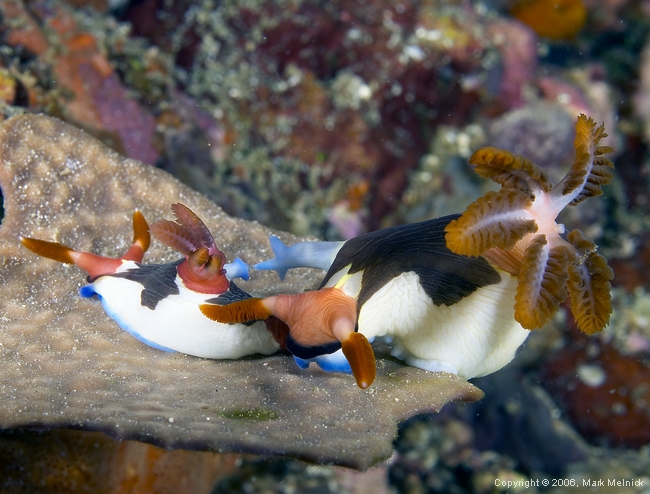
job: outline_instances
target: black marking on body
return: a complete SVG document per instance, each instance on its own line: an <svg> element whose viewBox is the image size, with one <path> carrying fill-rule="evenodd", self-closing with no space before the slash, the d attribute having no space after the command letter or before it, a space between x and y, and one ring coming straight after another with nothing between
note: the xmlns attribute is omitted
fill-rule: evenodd
<svg viewBox="0 0 650 494"><path fill-rule="evenodd" d="M177 270L178 265L185 260L183 259L171 263L161 264L142 265L136 262L138 267L124 272L112 274L111 276L127 279L141 284L144 288L141 294L141 305L154 310L159 302L170 295L176 295L180 293L176 282Z"/></svg>
<svg viewBox="0 0 650 494"><path fill-rule="evenodd" d="M225 292L213 298L209 299L204 302L218 305L228 305L235 302L241 301L252 298L252 295L251 295L239 287L231 280L229 282L229 289Z"/></svg>
<svg viewBox="0 0 650 494"><path fill-rule="evenodd" d="M232 303L252 298L252 295L248 293L239 287L231 280L229 282L229 289L225 292L205 301L207 303L219 305L228 305ZM250 321L241 323L249 327L257 321Z"/></svg>
<svg viewBox="0 0 650 494"><path fill-rule="evenodd" d="M286 339L286 348L292 355L305 360L311 359L321 355L334 353L339 350L342 346L340 342L336 341L328 344L315 346L305 346L298 343L294 340L289 332Z"/></svg>
<svg viewBox="0 0 650 494"><path fill-rule="evenodd" d="M400 274L413 271L419 276L419 281L425 291L436 305L451 306L483 286L500 283L501 279L500 275L484 258L461 256L450 251L446 246L444 229L448 223L461 215L451 215L443 217L412 224L391 227L366 234L348 240L338 252L320 287L325 285L334 274L350 265L349 274L363 271L360 293L357 300L357 312L382 287Z"/></svg>

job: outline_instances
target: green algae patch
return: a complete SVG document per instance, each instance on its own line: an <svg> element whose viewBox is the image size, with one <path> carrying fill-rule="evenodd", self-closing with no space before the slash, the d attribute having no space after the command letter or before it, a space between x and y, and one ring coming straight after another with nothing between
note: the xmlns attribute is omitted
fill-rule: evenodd
<svg viewBox="0 0 650 494"><path fill-rule="evenodd" d="M221 417L234 420L238 420L256 422L276 420L280 417L279 414L271 410L260 408L251 408L249 409L235 409L230 411L219 413Z"/></svg>

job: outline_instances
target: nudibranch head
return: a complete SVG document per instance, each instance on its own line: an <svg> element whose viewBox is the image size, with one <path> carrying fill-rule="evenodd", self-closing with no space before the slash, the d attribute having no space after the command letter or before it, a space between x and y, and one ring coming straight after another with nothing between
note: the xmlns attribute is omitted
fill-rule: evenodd
<svg viewBox="0 0 650 494"><path fill-rule="evenodd" d="M581 114L576 121L575 159L567 175L555 187L550 183L545 172L530 160L503 150L488 147L477 150L470 159L476 173L501 185L499 192L489 192L470 205L462 216L448 224L445 230L447 246L455 253L470 256L484 256L496 266L519 278L515 300L515 319L528 329L539 328L548 321L567 297L571 297L571 309L581 330L589 334L600 331L608 322L611 311L610 281L614 276L604 257L597 252L595 244L575 230L566 235L564 225L556 223L557 216L567 206L573 206L588 198L602 194L602 186L611 182L613 163L604 156L612 151L611 147L599 145L600 140L605 137L604 126L597 127L594 121Z"/></svg>
<svg viewBox="0 0 650 494"><path fill-rule="evenodd" d="M67 264L74 264L86 271L90 282L101 276L115 273L125 261L141 262L150 245L150 236L148 223L140 212L136 210L133 215L133 241L131 246L125 254L118 258L110 258L86 252L79 252L59 243L45 241L27 237L20 238L22 244L31 251L43 257Z"/></svg>
<svg viewBox="0 0 650 494"><path fill-rule="evenodd" d="M209 230L202 220L185 205L178 203L171 206L173 212L176 217L176 221L160 220L151 225L149 232L158 240L169 247L183 254L186 258L178 267L178 274L187 288L202 293L220 294L228 290L229 283L224 266L226 262L226 257L217 247L213 237Z"/></svg>

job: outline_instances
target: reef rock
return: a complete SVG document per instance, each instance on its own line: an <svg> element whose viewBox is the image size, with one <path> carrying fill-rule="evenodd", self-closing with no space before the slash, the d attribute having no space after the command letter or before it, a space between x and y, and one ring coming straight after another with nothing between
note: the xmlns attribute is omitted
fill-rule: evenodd
<svg viewBox="0 0 650 494"><path fill-rule="evenodd" d="M407 367L388 356L387 349L378 349L378 377L369 392L360 390L351 376L299 369L290 357L282 354L231 361L209 360L151 349L122 330L105 314L98 300L83 300L77 293L85 276L79 269L37 257L21 247L18 236L29 236L61 242L74 248L110 256L120 256L131 242L131 215L136 207L151 221L170 217L170 203L183 202L204 219L229 259L236 255L251 263L270 257L267 236L272 232L259 224L227 217L220 208L162 171L122 157L85 133L51 117L21 116L6 120L0 128L0 180L5 212L0 231L0 297L2 308L0 323L0 428L70 428L101 431L119 439L135 439L173 449L189 449L291 456L317 462L364 468L390 457L398 421L422 412L435 412L451 400L473 401L483 396L481 391L457 376ZM298 269L283 284L271 273L255 273L252 281L240 285L257 296L314 288L319 272ZM173 252L154 242L144 261L161 262L175 259ZM280 233L289 242L299 240Z"/></svg>

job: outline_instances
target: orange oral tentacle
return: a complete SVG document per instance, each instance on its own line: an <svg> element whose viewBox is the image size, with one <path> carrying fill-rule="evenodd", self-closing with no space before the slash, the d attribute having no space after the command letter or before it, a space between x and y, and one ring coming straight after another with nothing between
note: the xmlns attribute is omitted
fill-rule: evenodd
<svg viewBox="0 0 650 494"><path fill-rule="evenodd" d="M280 295L271 298L271 302L266 304L275 316L286 322L290 329L290 333L294 341L304 346L315 346L340 341L344 355L347 359L358 386L363 389L369 388L376 376L376 364L374 352L367 338L362 334L354 331L356 320L356 300L334 286L295 295Z"/></svg>
<svg viewBox="0 0 650 494"><path fill-rule="evenodd" d="M265 320L273 315L265 303L267 299L255 298L251 298L245 300L232 303L227 305L205 304L200 305L199 308L204 315L210 319L218 322L227 324L244 323L259 320Z"/></svg>
<svg viewBox="0 0 650 494"><path fill-rule="evenodd" d="M21 242L27 249L40 256L63 263L70 264L74 264L75 262L73 256L75 252L74 250L62 244L54 242L45 241L27 237L20 237Z"/></svg>
<svg viewBox="0 0 650 494"><path fill-rule="evenodd" d="M23 237L21 240L22 244L31 251L40 256L60 262L68 264L74 264L87 272L91 281L102 275L114 273L122 263L122 259L114 259L83 252L78 252L66 246L59 243L40 240L31 238Z"/></svg>

